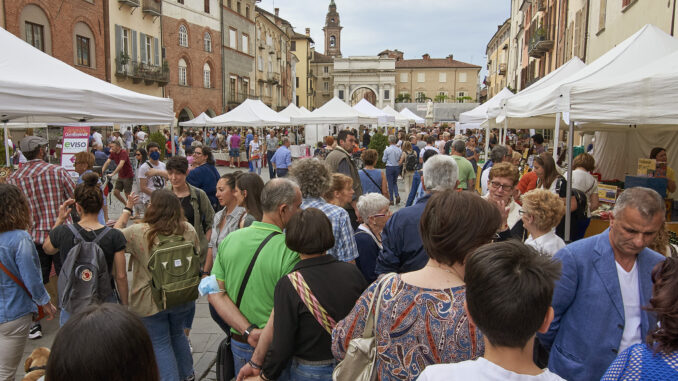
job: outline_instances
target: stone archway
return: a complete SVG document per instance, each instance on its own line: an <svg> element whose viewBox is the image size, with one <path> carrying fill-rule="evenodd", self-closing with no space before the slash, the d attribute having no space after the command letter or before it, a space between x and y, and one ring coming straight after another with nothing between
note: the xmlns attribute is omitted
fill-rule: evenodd
<svg viewBox="0 0 678 381"><path fill-rule="evenodd" d="M352 93L350 104L352 106L358 103L363 99L365 99L373 105L377 106L377 96L375 92L371 88L367 87L359 87Z"/></svg>

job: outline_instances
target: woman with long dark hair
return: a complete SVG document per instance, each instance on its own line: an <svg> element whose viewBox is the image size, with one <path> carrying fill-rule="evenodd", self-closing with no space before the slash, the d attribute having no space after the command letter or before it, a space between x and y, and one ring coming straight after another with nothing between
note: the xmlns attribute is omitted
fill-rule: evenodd
<svg viewBox="0 0 678 381"><path fill-rule="evenodd" d="M561 177L556 168L556 164L551 155L547 153L543 153L534 159L534 170L538 177L537 187L549 190L553 193L559 194L556 189L557 179Z"/></svg>
<svg viewBox="0 0 678 381"><path fill-rule="evenodd" d="M187 337L184 331L185 323L195 313L195 302L193 301L163 310L154 300L151 287L152 276L148 264L155 247L160 244L160 237L180 237L186 242L192 243L195 255L200 253L200 242L193 226L186 221L179 198L169 190L161 189L153 192L150 204L141 223L135 224L121 230L128 242L127 251L131 254L130 259L133 274L129 305L130 310L140 316L150 335L162 381L176 381L185 380L194 375L192 354ZM126 208L115 226L120 229L127 225L130 213Z"/></svg>
<svg viewBox="0 0 678 381"><path fill-rule="evenodd" d="M239 227L241 228L250 226L253 221L261 221L263 214L261 206L261 194L264 187L264 183L260 176L254 173L244 173L236 178L235 191L234 195L238 201L238 205L244 207L246 211L239 223Z"/></svg>

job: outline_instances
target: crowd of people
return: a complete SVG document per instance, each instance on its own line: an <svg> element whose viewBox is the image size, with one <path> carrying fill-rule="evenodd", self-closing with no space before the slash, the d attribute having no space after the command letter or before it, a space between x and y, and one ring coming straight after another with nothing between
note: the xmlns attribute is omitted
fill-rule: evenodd
<svg viewBox="0 0 678 381"><path fill-rule="evenodd" d="M339 364L358 356L357 341L373 338L373 351L363 354L374 380L600 380L678 379L678 268L666 237L664 200L655 190L639 187L623 190L612 210L609 229L584 239L593 212L599 205L594 156L583 152L573 159L571 208L566 210L566 173L544 146L544 137L512 131L503 145L495 135L457 135L443 127L388 134L383 152L370 147L371 133L343 130L325 140L316 157L292 160L289 147L297 139L289 132L279 139L274 130L244 136L224 130L203 135L188 131L163 147L148 140L143 130L116 132L104 152L99 132L93 132L93 150L75 156L76 182L62 167L45 163L47 140L26 135L18 144L27 161L0 188L0 285L0 379L13 379L27 339L41 336L39 318L59 316L60 327L45 369L45 380L195 380L190 336L199 290L207 289L210 314L230 342L234 378L241 380L333 380L350 380ZM242 148L252 167L218 173L213 151L228 149L232 167L238 166ZM119 217L109 221L108 184L116 201L125 205ZM58 296L51 298L44 285L58 275ZM482 165L480 147L487 138L490 144L489 160ZM565 213L571 213L570 240L564 236ZM269 181L261 177L263 159L269 163ZM666 158L665 150L659 148L653 156Z"/></svg>

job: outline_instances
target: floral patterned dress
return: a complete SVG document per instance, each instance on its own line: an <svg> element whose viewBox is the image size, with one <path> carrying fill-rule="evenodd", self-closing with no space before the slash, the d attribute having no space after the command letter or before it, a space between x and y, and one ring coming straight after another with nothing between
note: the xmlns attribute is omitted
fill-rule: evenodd
<svg viewBox="0 0 678 381"><path fill-rule="evenodd" d="M377 351L376 372L379 380L415 380L428 364L454 363L477 358L484 354L484 345L481 333L469 323L468 317L464 310L465 286L443 289L429 289L417 287L403 282L399 276L393 277L384 284L385 289L376 324L377 338ZM344 358L346 349L351 339L362 336L370 304L379 280L370 285L361 296L350 314L335 327L332 336L333 341L332 350L335 357L340 360Z"/></svg>

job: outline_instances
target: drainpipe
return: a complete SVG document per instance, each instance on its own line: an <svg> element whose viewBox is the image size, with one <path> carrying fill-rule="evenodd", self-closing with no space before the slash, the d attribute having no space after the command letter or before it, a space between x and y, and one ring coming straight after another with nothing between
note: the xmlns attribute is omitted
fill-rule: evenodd
<svg viewBox="0 0 678 381"><path fill-rule="evenodd" d="M221 59L222 89L221 93L222 100L222 113L226 113L226 82L225 59L225 52L223 44L224 38L224 17L223 4L223 0L220 0L219 4L220 20L220 27L221 37L219 43L219 47L221 51ZM255 39L255 46L256 44L256 37ZM256 45L255 47L255 54L256 52Z"/></svg>
<svg viewBox="0 0 678 381"><path fill-rule="evenodd" d="M589 34L589 26L590 4L590 0L587 0L586 5L586 23L585 34L584 45L582 61L586 63L587 49Z"/></svg>
<svg viewBox="0 0 678 381"><path fill-rule="evenodd" d="M674 36L675 17L676 9L676 0L674 0L673 3L672 17L671 24L671 30L670 35L673 36Z"/></svg>
<svg viewBox="0 0 678 381"><path fill-rule="evenodd" d="M104 33L105 64L104 62L105 70L105 79L108 83L112 81L111 74L111 65L110 42L110 31L109 0L104 0L102 4L103 4Z"/></svg>

